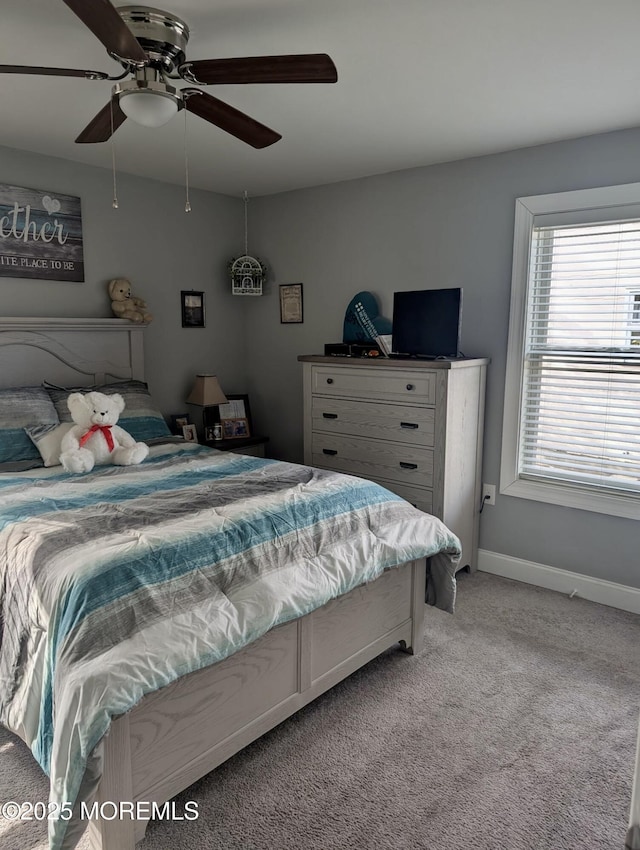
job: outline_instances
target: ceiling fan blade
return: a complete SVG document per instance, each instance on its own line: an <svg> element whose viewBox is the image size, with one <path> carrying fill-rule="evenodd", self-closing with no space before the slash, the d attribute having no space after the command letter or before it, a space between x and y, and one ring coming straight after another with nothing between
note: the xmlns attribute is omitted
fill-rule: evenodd
<svg viewBox="0 0 640 850"><path fill-rule="evenodd" d="M120 127L127 117L121 109L116 99L112 99L101 109L75 140L76 143L97 143L106 141L112 136L112 127L114 132Z"/></svg>
<svg viewBox="0 0 640 850"><path fill-rule="evenodd" d="M110 78L107 73L90 70L86 70L59 68L32 66L0 65L0 73L13 74L47 75L69 77L77 77L102 80Z"/></svg>
<svg viewBox="0 0 640 850"><path fill-rule="evenodd" d="M327 54L302 54L298 55L266 56L225 59L198 60L185 63L178 69L181 76L191 82L202 84L284 83L333 83L337 81L337 71L333 62Z"/></svg>
<svg viewBox="0 0 640 850"><path fill-rule="evenodd" d="M281 135L218 99L196 89L183 89L182 93L185 98L185 106L188 111L200 117L255 148L264 148L282 139Z"/></svg>
<svg viewBox="0 0 640 850"><path fill-rule="evenodd" d="M144 51L109 0L62 0L71 9L103 44L109 53L134 63L144 63L148 61Z"/></svg>

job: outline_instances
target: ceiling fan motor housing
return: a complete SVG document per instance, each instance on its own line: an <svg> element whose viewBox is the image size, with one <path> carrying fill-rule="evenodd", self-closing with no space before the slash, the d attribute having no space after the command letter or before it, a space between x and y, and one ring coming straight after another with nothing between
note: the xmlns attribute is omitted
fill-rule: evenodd
<svg viewBox="0 0 640 850"><path fill-rule="evenodd" d="M185 61L185 54L190 32L188 25L176 16L155 8L135 5L116 7L119 15L147 54L151 64L159 66L167 73L171 73ZM128 63L116 56L114 57L128 67Z"/></svg>

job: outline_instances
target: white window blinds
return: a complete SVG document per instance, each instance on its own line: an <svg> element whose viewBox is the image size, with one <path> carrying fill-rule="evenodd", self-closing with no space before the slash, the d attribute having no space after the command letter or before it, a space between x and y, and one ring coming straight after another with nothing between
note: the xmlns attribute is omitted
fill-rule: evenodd
<svg viewBox="0 0 640 850"><path fill-rule="evenodd" d="M518 472L521 478L571 483L640 495L640 219L599 222L592 224L533 224L531 245L521 407Z"/></svg>

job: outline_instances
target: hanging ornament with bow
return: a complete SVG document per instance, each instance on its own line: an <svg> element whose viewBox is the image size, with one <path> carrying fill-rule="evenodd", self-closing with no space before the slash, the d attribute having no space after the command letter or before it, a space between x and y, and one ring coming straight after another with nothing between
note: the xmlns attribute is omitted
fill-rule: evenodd
<svg viewBox="0 0 640 850"><path fill-rule="evenodd" d="M262 295L262 288L267 269L265 265L258 259L249 255L248 250L248 197L245 189L244 196L245 230L245 253L232 261L229 266L231 275L233 295Z"/></svg>

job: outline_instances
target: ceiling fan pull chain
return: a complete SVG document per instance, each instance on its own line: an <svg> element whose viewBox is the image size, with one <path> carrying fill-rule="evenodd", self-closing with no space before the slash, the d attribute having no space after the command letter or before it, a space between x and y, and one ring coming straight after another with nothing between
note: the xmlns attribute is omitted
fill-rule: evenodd
<svg viewBox="0 0 640 850"><path fill-rule="evenodd" d="M244 198L244 204L245 226L245 256L249 255L248 254L248 195L247 190L244 190L243 196Z"/></svg>
<svg viewBox="0 0 640 850"><path fill-rule="evenodd" d="M187 137L187 110L184 108L184 147L185 169L185 177L186 195L185 212L191 212L191 206L189 198L189 181L188 160Z"/></svg>
<svg viewBox="0 0 640 850"><path fill-rule="evenodd" d="M114 130L113 107L113 98L110 102L111 139L112 161L113 187L113 195L112 206L114 209L118 209L117 189L116 178L116 168L115 149Z"/></svg>

